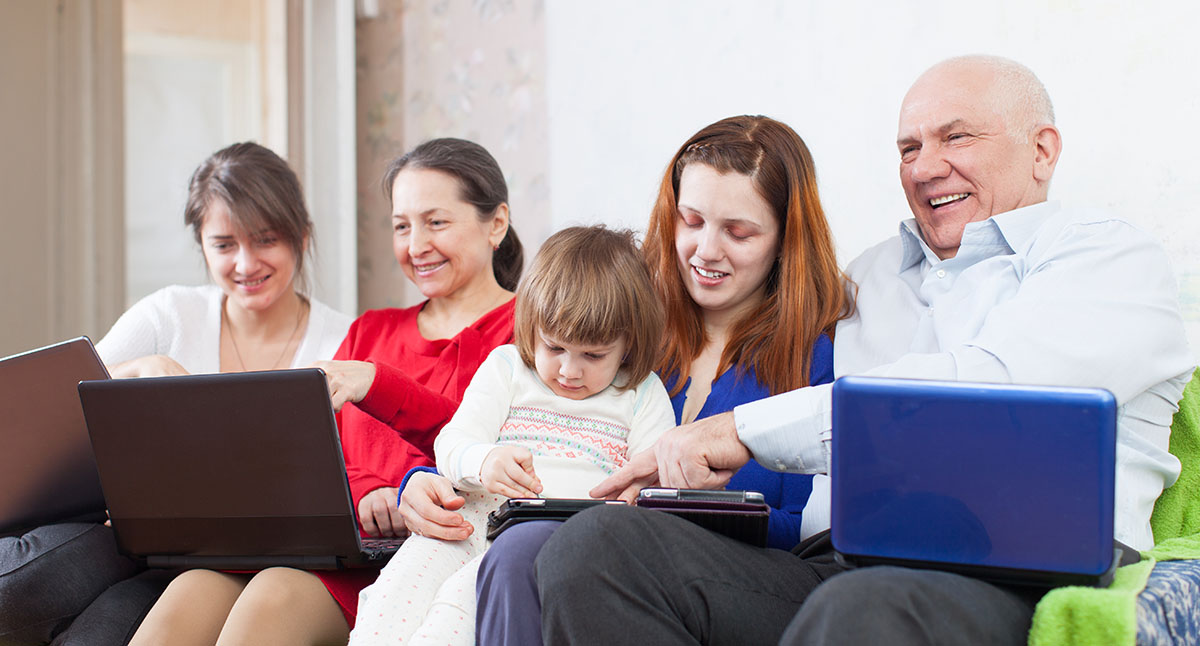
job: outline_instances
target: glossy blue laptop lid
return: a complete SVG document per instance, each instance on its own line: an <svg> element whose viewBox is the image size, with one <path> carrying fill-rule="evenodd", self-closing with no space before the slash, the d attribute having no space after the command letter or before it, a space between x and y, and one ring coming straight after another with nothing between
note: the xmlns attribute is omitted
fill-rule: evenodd
<svg viewBox="0 0 1200 646"><path fill-rule="evenodd" d="M1113 533L1116 414L1115 398L1107 390L855 377L843 377L833 385L832 433L832 541L837 552L861 563L893 563L950 570L1027 583L1096 583L1114 563Z"/></svg>

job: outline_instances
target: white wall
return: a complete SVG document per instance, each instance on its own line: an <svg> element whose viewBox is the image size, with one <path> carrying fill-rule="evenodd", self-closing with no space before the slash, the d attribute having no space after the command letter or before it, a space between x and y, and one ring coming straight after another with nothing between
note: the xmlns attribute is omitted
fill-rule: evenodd
<svg viewBox="0 0 1200 646"><path fill-rule="evenodd" d="M788 123L805 139L816 159L823 201L832 223L843 264L873 243L895 233L898 220L910 216L898 182L895 137L899 101L918 73L939 59L966 53L991 53L1015 58L1038 73L1052 95L1065 145L1050 197L1072 203L1104 206L1143 225L1164 241L1181 281L1182 302L1193 348L1200 348L1200 219L1192 212L1200 202L1200 136L1192 122L1200 111L1200 4L1179 2L1136 3L1023 0L995 3L906 0L892 3L694 0L685 3L613 0L603 3L553 1L546 3L547 67L552 216L556 225L603 220L642 229L666 162L685 139L704 125L733 114L765 114Z"/></svg>

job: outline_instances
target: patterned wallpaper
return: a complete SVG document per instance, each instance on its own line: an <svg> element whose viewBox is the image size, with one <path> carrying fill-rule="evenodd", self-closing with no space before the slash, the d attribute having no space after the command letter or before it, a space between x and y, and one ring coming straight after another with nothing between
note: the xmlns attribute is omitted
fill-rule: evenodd
<svg viewBox="0 0 1200 646"><path fill-rule="evenodd" d="M421 141L440 136L466 137L483 145L498 159L508 181L513 222L525 245L527 259L550 232L548 173L548 130L546 120L544 4L541 0L380 0L376 16L358 19L357 29L359 309L412 305L422 298L398 268L391 251L390 209L381 192L380 179L388 161Z"/></svg>

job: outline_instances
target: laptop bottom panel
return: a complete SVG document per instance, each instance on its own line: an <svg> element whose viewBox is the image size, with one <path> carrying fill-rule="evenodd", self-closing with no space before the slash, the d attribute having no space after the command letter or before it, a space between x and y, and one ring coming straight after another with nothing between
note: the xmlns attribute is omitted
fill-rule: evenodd
<svg viewBox="0 0 1200 646"><path fill-rule="evenodd" d="M1111 583L1115 570L1120 564L1122 553L1118 547L1114 552L1112 563L1108 570L1099 575L1064 572L1042 571L953 563L850 555L837 552L836 557L839 562L849 567L862 567L886 565L943 571L984 580L1003 585L1044 588L1072 585L1081 586L1106 587Z"/></svg>
<svg viewBox="0 0 1200 646"><path fill-rule="evenodd" d="M336 567L339 560L362 561L361 550L354 520L344 515L303 517L195 518L113 518L113 524L120 550L132 556L162 559L178 557L214 559L225 558L234 559L228 564L220 567L236 567L247 558L259 558L265 566L290 564L307 567ZM188 566L173 560L171 567ZM320 559L327 559L329 565L319 566ZM293 559L291 563L278 562L280 558ZM202 567L219 567L207 563Z"/></svg>

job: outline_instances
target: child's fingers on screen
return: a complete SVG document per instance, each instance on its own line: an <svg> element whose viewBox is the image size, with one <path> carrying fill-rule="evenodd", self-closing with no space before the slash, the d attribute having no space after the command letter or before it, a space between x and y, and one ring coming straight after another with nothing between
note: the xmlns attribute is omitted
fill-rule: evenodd
<svg viewBox="0 0 1200 646"><path fill-rule="evenodd" d="M494 493L511 498L520 498L531 497L517 488L503 483L497 482L494 486Z"/></svg>
<svg viewBox="0 0 1200 646"><path fill-rule="evenodd" d="M509 485L516 487L529 493L531 495L523 497L532 497L536 495L534 492L537 487L538 480L532 469L526 470L518 465L514 464L510 464L505 469L505 475Z"/></svg>

